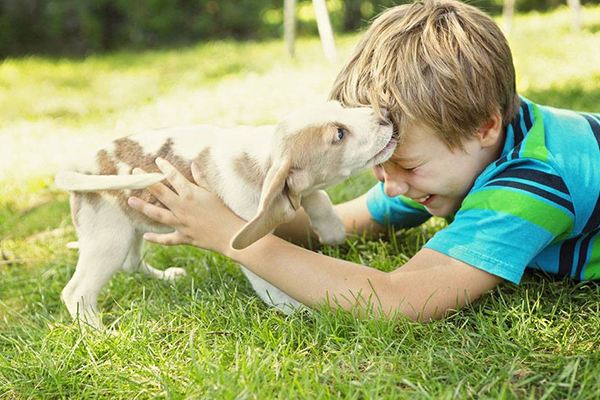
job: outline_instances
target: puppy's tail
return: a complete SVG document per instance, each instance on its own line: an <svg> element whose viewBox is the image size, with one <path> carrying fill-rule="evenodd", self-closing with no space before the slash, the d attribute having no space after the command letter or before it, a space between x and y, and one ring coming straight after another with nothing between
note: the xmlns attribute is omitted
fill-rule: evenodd
<svg viewBox="0 0 600 400"><path fill-rule="evenodd" d="M68 191L85 192L90 192L102 190L142 189L159 182L166 178L161 173L145 173L129 175L90 175L72 171L60 171L55 177L55 187Z"/></svg>

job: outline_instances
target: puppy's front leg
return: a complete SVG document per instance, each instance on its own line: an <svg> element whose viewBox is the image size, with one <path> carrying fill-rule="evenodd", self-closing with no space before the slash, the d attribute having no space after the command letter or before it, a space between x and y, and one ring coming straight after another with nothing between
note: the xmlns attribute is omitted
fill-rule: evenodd
<svg viewBox="0 0 600 400"><path fill-rule="evenodd" d="M322 190L318 190L310 194L302 197L301 203L310 220L311 226L314 231L318 236L321 244L335 245L344 243L346 237L344 225L341 219L336 213L330 200L326 192Z"/></svg>

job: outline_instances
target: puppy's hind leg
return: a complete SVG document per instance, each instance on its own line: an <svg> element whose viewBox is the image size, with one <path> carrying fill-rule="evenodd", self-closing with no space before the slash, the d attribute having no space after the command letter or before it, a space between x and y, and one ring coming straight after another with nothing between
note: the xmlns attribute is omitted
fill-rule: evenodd
<svg viewBox="0 0 600 400"><path fill-rule="evenodd" d="M143 241L142 236L139 232L135 232L130 250L124 265L124 270L131 272L138 271L150 277L158 279L172 282L187 274L184 268L170 267L163 271L155 268L143 260L142 251Z"/></svg>
<svg viewBox="0 0 600 400"><path fill-rule="evenodd" d="M82 321L96 328L101 328L102 324L98 313L97 302L98 295L103 287L115 273L121 268L128 253L133 238L134 230L127 218L122 212L112 205L105 203L94 207L84 202L78 216L79 259L73 276L62 291L62 299L71 315L74 319L79 317Z"/></svg>
<svg viewBox="0 0 600 400"><path fill-rule="evenodd" d="M240 265L242 271L245 275L258 295L267 305L276 307L285 314L288 315L299 309L305 308L304 305L288 295L284 292L258 276L246 268Z"/></svg>

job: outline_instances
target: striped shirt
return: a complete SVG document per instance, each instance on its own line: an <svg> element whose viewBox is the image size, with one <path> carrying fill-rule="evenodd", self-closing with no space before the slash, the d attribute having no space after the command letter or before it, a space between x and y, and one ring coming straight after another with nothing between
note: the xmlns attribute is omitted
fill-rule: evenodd
<svg viewBox="0 0 600 400"><path fill-rule="evenodd" d="M500 158L488 166L478 177L449 225L435 234L425 246L512 282L519 283L526 267L540 269L550 273L582 280L600 279L600 115L563 110L539 105L522 98L519 114L506 128L505 142ZM381 182L369 191L366 204L374 220L400 227L416 226L431 217L421 205L401 196L392 198L385 196Z"/></svg>

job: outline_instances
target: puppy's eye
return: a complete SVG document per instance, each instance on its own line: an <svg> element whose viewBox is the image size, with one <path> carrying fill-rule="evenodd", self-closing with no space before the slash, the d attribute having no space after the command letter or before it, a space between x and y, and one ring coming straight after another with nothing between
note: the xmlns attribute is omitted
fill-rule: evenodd
<svg viewBox="0 0 600 400"><path fill-rule="evenodd" d="M346 130L344 128L338 127L334 139L334 143L340 142L344 138L346 134Z"/></svg>

